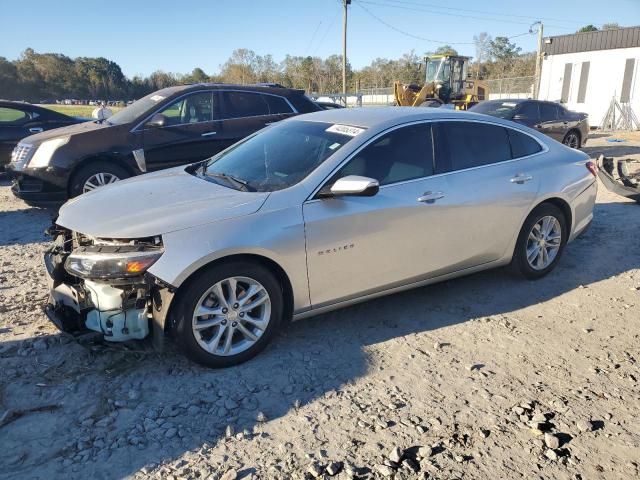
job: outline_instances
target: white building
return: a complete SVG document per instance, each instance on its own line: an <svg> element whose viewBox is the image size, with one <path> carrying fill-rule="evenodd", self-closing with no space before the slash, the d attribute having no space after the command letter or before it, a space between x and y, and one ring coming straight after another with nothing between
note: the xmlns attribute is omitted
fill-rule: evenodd
<svg viewBox="0 0 640 480"><path fill-rule="evenodd" d="M543 45L543 58L539 93L538 98L542 100L560 101L571 110L588 113L590 126L600 125L614 97L621 103L628 103L639 118L640 115L640 26L618 29L579 33L545 38Z"/></svg>

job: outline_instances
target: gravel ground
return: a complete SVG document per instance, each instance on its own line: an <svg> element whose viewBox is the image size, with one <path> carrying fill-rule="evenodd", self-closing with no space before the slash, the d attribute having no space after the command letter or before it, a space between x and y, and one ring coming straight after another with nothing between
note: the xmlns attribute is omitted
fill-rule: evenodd
<svg viewBox="0 0 640 480"><path fill-rule="evenodd" d="M113 346L89 339L79 342L58 334L41 312L47 293L40 263L46 241L42 233L53 212L29 207L12 197L6 181L0 184L0 460L0 478L171 478L176 479L403 478L540 478L563 479L638 478L640 466L640 248L640 207L600 188L594 223L584 236L568 246L558 268L546 278L531 283L497 270L406 292L293 324L261 356L241 366L217 371L202 369L172 350L159 355L145 342ZM612 146L599 137L585 150L594 156L603 151L624 156L640 153L637 138Z"/></svg>

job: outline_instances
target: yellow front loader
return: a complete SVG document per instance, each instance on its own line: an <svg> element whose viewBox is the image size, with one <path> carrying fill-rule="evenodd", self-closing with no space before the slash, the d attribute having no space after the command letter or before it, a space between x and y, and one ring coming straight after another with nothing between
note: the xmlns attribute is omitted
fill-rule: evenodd
<svg viewBox="0 0 640 480"><path fill-rule="evenodd" d="M467 77L467 67L470 57L446 55L425 56L425 84L421 86L394 81L394 93L396 105L403 106L439 106L443 104L453 104L455 109L465 110L488 97L489 92L487 86L484 82Z"/></svg>

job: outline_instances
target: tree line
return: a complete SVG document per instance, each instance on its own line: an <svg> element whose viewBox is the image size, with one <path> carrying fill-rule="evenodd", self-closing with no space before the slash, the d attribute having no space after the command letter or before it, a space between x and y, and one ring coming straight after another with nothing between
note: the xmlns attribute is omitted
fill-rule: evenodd
<svg viewBox="0 0 640 480"><path fill-rule="evenodd" d="M244 84L267 82L278 83L286 87L300 88L310 93L342 92L342 55L334 55L324 58L313 56L287 56L279 63L270 55L260 55L249 49L236 49L216 74L208 74L199 67L187 74L156 71L145 77L140 76L126 77L118 64L105 58L79 57L74 59L60 53L39 53L28 47L15 61L0 57L0 98L38 102L65 98L124 100L136 99L161 88L184 83L213 82ZM533 75L535 66L535 53L524 53L506 37L491 38L487 33L481 33L475 37L476 55L470 67L469 74L482 79ZM395 59L377 58L361 69L354 69L347 63L348 90L352 92L366 88L387 87L397 80L407 83L421 83L424 75L423 56L411 51ZM428 54L457 54L456 50L449 45L445 45Z"/></svg>

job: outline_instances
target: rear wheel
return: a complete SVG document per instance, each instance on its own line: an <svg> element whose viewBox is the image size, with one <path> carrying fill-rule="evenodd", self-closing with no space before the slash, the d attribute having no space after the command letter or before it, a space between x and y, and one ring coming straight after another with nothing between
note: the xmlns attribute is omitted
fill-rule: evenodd
<svg viewBox="0 0 640 480"><path fill-rule="evenodd" d="M581 138L579 133L575 130L570 130L565 136L562 143L570 148L579 149L581 145Z"/></svg>
<svg viewBox="0 0 640 480"><path fill-rule="evenodd" d="M234 262L213 267L200 275L189 285L177 304L177 337L186 355L195 361L209 367L224 367L241 363L255 356L268 344L280 325L283 309L283 297L279 282L271 272L261 265L242 262Z"/></svg>
<svg viewBox="0 0 640 480"><path fill-rule="evenodd" d="M541 278L555 268L561 256L568 237L568 230L565 216L561 210L554 205L546 203L537 207L527 218L519 235L512 262L516 270L527 278L532 279Z"/></svg>
<svg viewBox="0 0 640 480"><path fill-rule="evenodd" d="M74 197L101 187L127 178L131 176L129 172L119 165L104 161L97 161L80 168L72 178L69 190L70 196Z"/></svg>

